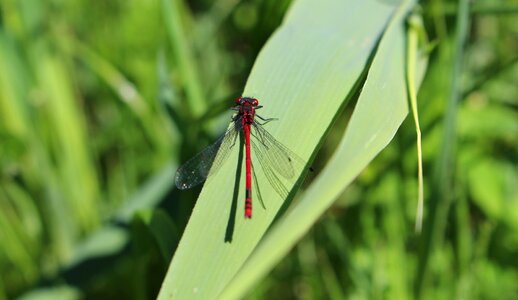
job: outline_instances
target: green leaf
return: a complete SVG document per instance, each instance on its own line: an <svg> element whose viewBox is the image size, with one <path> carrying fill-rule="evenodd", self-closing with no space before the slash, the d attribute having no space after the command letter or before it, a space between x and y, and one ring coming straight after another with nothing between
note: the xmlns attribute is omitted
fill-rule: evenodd
<svg viewBox="0 0 518 300"><path fill-rule="evenodd" d="M79 290L75 288L68 286L63 285L63 286L36 289L26 293L18 298L21 300L67 300L82 299L81 294Z"/></svg>
<svg viewBox="0 0 518 300"><path fill-rule="evenodd" d="M262 116L279 118L279 122L272 122L266 125L271 134L305 160L309 160L344 105L365 68L367 62L390 18L399 6L385 1L352 1L334 0L318 1L301 0L294 3L281 26L268 42L259 55L246 86L244 96L257 97L264 108L259 111ZM390 35L380 51L383 57L374 59L377 67L372 70L357 109L355 121L351 121L344 143L330 164L286 219L281 219L275 232L245 266L224 296L242 295L252 282L273 266L348 184L391 139L407 112L405 79L403 75L404 67L404 44L403 17L412 2L408 1L392 22ZM256 204L252 221L242 217L244 199L232 195L244 196L244 188L237 179L239 192L234 193L238 150L236 146L227 163L205 184L162 286L159 299L204 299L217 297L231 280L261 239L286 199L280 199L260 171L257 176L266 210ZM241 290L235 290L240 283L245 284Z"/></svg>
<svg viewBox="0 0 518 300"><path fill-rule="evenodd" d="M506 221L508 225L518 229L518 188L516 184L518 181L518 173L514 165L491 158L479 158L477 161L473 162L468 171L468 178L469 190L473 198L474 203L486 214L493 219Z"/></svg>
<svg viewBox="0 0 518 300"><path fill-rule="evenodd" d="M163 258L166 263L170 261L175 248L178 243L179 237L178 231L174 223L167 213L159 208L152 211L142 211L135 215L134 221L135 233L137 239L136 245L141 246L144 244L149 244L150 237L152 239ZM148 251L146 248L144 251Z"/></svg>
<svg viewBox="0 0 518 300"><path fill-rule="evenodd" d="M128 241L128 233L123 229L113 226L106 226L91 235L84 241L76 247L71 261L69 265L72 266L83 262L87 260L110 255L119 252L125 246Z"/></svg>
<svg viewBox="0 0 518 300"><path fill-rule="evenodd" d="M484 142L492 145L496 139L512 141L516 141L518 134L518 112L503 105L491 103L487 104L480 104L476 103L468 103L459 109L459 136L465 139L479 139Z"/></svg>
<svg viewBox="0 0 518 300"><path fill-rule="evenodd" d="M300 201L287 216L281 219L272 229L250 257L221 295L221 299L236 299L241 297L284 256L344 190L348 185L365 167L392 139L408 112L405 76L405 43L404 18L414 1L405 1L393 17L381 41L361 94L342 141L339 147L327 166L302 196Z"/></svg>
<svg viewBox="0 0 518 300"><path fill-rule="evenodd" d="M148 209L156 206L163 198L170 188L174 174L174 168L173 164L168 164L158 171L135 192L124 204L115 215L116 221L127 222L134 216L134 214L140 210Z"/></svg>
<svg viewBox="0 0 518 300"><path fill-rule="evenodd" d="M177 0L163 0L161 1L166 27L168 32L176 63L178 66L179 72L183 79L185 91L187 96L186 100L193 115L200 115L204 109L203 92L197 71L196 62L192 54L192 50L182 18L182 13L186 14L187 10L182 5L183 1Z"/></svg>

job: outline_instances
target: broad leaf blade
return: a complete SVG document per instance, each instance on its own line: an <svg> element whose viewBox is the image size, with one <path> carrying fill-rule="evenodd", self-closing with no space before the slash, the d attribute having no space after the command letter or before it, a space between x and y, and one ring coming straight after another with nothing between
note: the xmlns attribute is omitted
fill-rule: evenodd
<svg viewBox="0 0 518 300"><path fill-rule="evenodd" d="M278 117L281 121L269 123L266 127L272 135L307 161L318 146L332 122L343 106L344 101L364 69L367 61L390 17L396 7L380 1L358 1L330 0L320 1L300 0L294 3L283 24L269 41L260 54L249 78L244 95L258 98L263 107L260 112L263 117ZM250 254L261 238L285 200L279 198L262 173L257 175L266 210L255 204L253 220L244 220L243 215L244 189L238 179L237 210L232 210L238 151L237 147L215 177L207 182L200 196L162 286L159 298L195 299L208 299L216 297L228 283ZM232 242L227 244L230 223Z"/></svg>
<svg viewBox="0 0 518 300"><path fill-rule="evenodd" d="M405 17L414 1L404 1L393 17L380 43L361 94L341 143L334 155L326 167L289 213L278 222L267 235L224 291L220 296L223 299L237 299L241 297L285 255L344 190L348 185L392 139L408 112L406 83L405 78Z"/></svg>

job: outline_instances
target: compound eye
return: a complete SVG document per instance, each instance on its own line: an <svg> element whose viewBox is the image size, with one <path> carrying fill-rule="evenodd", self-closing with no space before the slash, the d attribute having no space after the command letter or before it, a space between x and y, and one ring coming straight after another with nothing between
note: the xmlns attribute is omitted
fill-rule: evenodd
<svg viewBox="0 0 518 300"><path fill-rule="evenodd" d="M239 105L242 103L242 97L238 97L235 99L235 103Z"/></svg>
<svg viewBox="0 0 518 300"><path fill-rule="evenodd" d="M258 100L254 98L255 99L252 99L251 103L253 106L257 106L259 104Z"/></svg>

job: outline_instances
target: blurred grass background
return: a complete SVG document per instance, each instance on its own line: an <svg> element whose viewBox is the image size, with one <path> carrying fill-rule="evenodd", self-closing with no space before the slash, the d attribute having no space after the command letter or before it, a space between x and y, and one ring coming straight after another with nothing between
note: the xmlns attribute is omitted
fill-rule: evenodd
<svg viewBox="0 0 518 300"><path fill-rule="evenodd" d="M65 298L142 299L155 298L179 238L188 219L199 190L178 193L173 187L173 173L178 164L209 143L228 124L230 100L239 95L258 52L283 18L291 0L224 0L215 2L204 0L120 1L0 0L0 298L59 296ZM423 142L425 173L425 219L423 235L413 233L416 187L415 129L409 117L389 147L372 163L303 240L251 294L251 298L403 299L408 298L518 299L518 37L518 1L478 1L469 6L446 0L431 0L421 2L426 31L436 46L431 50L429 67L418 97ZM348 107L332 129L314 163L317 173L328 160L345 126L352 107Z"/></svg>

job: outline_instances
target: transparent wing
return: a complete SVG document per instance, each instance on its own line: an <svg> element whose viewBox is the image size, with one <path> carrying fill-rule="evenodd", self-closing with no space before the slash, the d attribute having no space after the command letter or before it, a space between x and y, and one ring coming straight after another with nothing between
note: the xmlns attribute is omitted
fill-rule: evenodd
<svg viewBox="0 0 518 300"><path fill-rule="evenodd" d="M297 175L302 171L306 164L306 162L296 154L277 140L261 126L257 124L254 124L255 131L252 131L254 137L257 143L257 147L259 151L264 152L264 157L268 162L269 165L280 175L286 179L290 179Z"/></svg>
<svg viewBox="0 0 518 300"><path fill-rule="evenodd" d="M266 162L265 155L264 151L261 151L256 141L252 140L251 142L254 154L258 159L260 165L268 181L280 197L284 199L288 196L289 192L285 185L278 177L275 172L270 165Z"/></svg>
<svg viewBox="0 0 518 300"><path fill-rule="evenodd" d="M289 192L286 186L294 184L298 176L306 166L306 162L285 146L279 142L260 125L254 123L253 127L251 144L253 149L252 155L256 156L267 179L276 192L283 198L286 198Z"/></svg>
<svg viewBox="0 0 518 300"><path fill-rule="evenodd" d="M205 181L209 174L215 174L224 163L236 141L238 134L235 122L228 130L211 145L207 147L180 167L176 172L175 179L175 183L178 189L189 189Z"/></svg>

